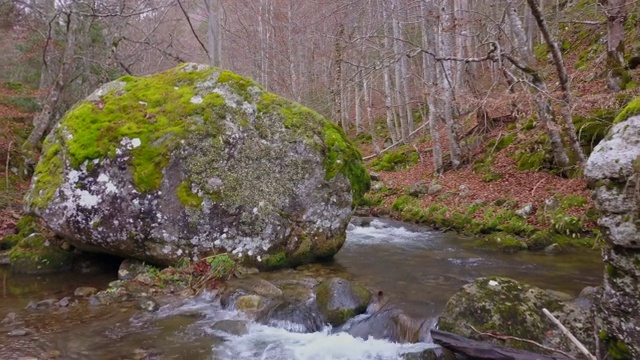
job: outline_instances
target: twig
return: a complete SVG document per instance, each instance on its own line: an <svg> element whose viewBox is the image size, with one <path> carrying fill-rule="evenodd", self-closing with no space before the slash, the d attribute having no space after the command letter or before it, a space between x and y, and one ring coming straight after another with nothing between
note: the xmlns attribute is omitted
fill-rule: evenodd
<svg viewBox="0 0 640 360"><path fill-rule="evenodd" d="M487 336L501 340L514 340L523 342L531 344L539 347L545 350L559 353L571 359L576 359L564 351L553 348L545 346L535 341L512 336L492 334L493 333L487 333L478 331L473 325L469 325L472 329L474 331L478 334Z"/></svg>
<svg viewBox="0 0 640 360"><path fill-rule="evenodd" d="M597 358L590 353L586 348L565 326L561 324L559 320L552 315L546 308L543 308L542 311L563 333L564 335L568 337L571 342L590 360L597 360Z"/></svg>
<svg viewBox="0 0 640 360"><path fill-rule="evenodd" d="M5 167L5 172L6 188L7 193L9 190L9 166L11 154L11 150L13 141L11 141L8 146L7 157Z"/></svg>
<svg viewBox="0 0 640 360"><path fill-rule="evenodd" d="M544 178L537 183L536 184L533 188L531 192L531 194L532 196L535 192L537 188L545 179Z"/></svg>

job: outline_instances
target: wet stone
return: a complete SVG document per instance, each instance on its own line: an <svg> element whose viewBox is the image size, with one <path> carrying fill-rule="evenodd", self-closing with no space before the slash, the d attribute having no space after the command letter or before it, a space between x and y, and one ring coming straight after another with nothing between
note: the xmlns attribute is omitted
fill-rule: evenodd
<svg viewBox="0 0 640 360"><path fill-rule="evenodd" d="M241 320L222 320L217 322L212 326L212 330L216 330L228 333L232 335L240 336L248 333L248 322Z"/></svg>
<svg viewBox="0 0 640 360"><path fill-rule="evenodd" d="M149 312L153 312L158 311L160 307L156 300L150 297L144 297L139 300L138 305L141 310L144 310Z"/></svg>
<svg viewBox="0 0 640 360"><path fill-rule="evenodd" d="M78 287L74 292L74 296L83 297L88 297L97 293L97 289L93 287Z"/></svg>
<svg viewBox="0 0 640 360"><path fill-rule="evenodd" d="M23 329L14 329L16 330L12 330L6 334L10 337L20 337L28 335L29 332L27 330Z"/></svg>

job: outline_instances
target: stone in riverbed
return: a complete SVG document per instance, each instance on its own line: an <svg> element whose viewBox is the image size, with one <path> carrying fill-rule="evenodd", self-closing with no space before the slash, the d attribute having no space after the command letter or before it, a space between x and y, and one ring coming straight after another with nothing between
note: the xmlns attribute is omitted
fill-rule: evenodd
<svg viewBox="0 0 640 360"><path fill-rule="evenodd" d="M551 344L556 348L576 355L580 353L541 312L545 307L555 316L586 346L591 349L595 347L593 334L594 316L587 299L579 298L573 301L567 301L566 295L540 289L505 277L484 277L466 285L448 301L446 307L439 320L439 329L451 332L473 339L487 341L471 328L474 327L477 331L494 333L532 340L547 346ZM500 345L536 351L536 347L527 343L512 341L505 342L500 341ZM496 339L488 340L497 343Z"/></svg>
<svg viewBox="0 0 640 360"><path fill-rule="evenodd" d="M244 335L248 333L248 325L247 321L239 320L220 320L213 325L211 329L225 332L234 335L239 336Z"/></svg>
<svg viewBox="0 0 640 360"><path fill-rule="evenodd" d="M359 285L342 278L335 277L324 281L315 289L316 299L320 311L331 325L335 326L339 326L343 324L349 319L361 313L365 312L371 298L371 293L363 287Z"/></svg>
<svg viewBox="0 0 640 360"><path fill-rule="evenodd" d="M159 74L137 78L126 76L99 89L68 112L44 142L43 152L26 199L27 209L41 217L53 231L81 250L103 252L169 266L185 258L201 258L216 253L228 253L245 265L265 269L289 267L333 256L343 245L353 203L369 188L370 181L357 150L339 127L305 107L267 92L264 88L250 80L221 69L197 64L185 64Z"/></svg>
<svg viewBox="0 0 640 360"><path fill-rule="evenodd" d="M98 290L96 288L92 287L77 287L74 292L74 296L83 297L88 297L95 294Z"/></svg>

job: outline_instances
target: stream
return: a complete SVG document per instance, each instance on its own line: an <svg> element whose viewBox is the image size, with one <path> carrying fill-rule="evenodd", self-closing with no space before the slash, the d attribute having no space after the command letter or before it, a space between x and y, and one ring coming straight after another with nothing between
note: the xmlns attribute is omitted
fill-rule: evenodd
<svg viewBox="0 0 640 360"><path fill-rule="evenodd" d="M25 306L32 300L72 296L75 288L81 286L104 288L116 275L87 276L68 274L32 277L18 277L10 274L6 267L0 267L2 286L0 294L0 320L13 311L21 321L20 327L29 330L25 336L9 336L12 327L0 324L0 359L97 359L213 359L318 360L331 359L376 360L399 359L402 354L418 352L434 344L397 344L381 340L355 338L343 333L331 334L329 329L319 333L302 334L250 322L247 334L237 336L213 329L212 325L222 319L244 319L242 314L222 309L214 296L208 293L189 299L158 299L162 306L158 312L150 313L139 310L133 304L123 303L110 306L90 306L85 299L70 307L41 310L24 310ZM412 316L435 317L443 310L447 300L464 284L478 277L492 275L507 276L543 288L566 292L576 297L585 286L599 285L602 278L602 260L596 252L553 255L534 253L503 254L474 248L472 240L457 234L437 232L424 227L383 219L356 219L362 226L349 225L346 244L331 262L301 268L324 273L346 274L372 290L383 290L395 304Z"/></svg>

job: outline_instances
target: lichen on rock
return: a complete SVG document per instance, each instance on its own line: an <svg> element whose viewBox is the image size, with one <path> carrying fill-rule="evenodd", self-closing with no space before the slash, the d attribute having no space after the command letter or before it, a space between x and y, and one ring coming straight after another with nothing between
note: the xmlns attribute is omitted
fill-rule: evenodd
<svg viewBox="0 0 640 360"><path fill-rule="evenodd" d="M595 204L602 214L598 222L606 240L603 252L605 266L603 291L599 304L598 317L602 327L600 337L609 358L616 359L640 359L640 270L640 208L638 195L640 180L640 118L637 114L639 101L635 99L621 112L606 138L596 146L587 163L585 174L594 190Z"/></svg>
<svg viewBox="0 0 640 360"><path fill-rule="evenodd" d="M538 288L505 277L487 277L478 279L466 285L448 301L445 309L439 320L440 329L478 340L498 342L482 336L478 332L491 333L515 337L499 345L537 351L541 350L527 342L516 341L516 338L530 340L575 354L580 353L543 314L541 309L546 308L562 321L582 343L591 348L593 344L593 317L591 313L590 299L581 297L574 301L569 301L570 297Z"/></svg>
<svg viewBox="0 0 640 360"><path fill-rule="evenodd" d="M52 230L83 250L105 252L163 264L173 264L185 257L198 258L217 253L227 253L248 265L264 269L292 266L334 255L343 244L353 204L368 190L369 180L359 153L338 127L310 109L270 93L251 80L221 69L197 64L186 64L145 78L127 76L103 86L68 112L45 141L42 157L36 168L31 188L26 198L27 210L43 218Z"/></svg>

